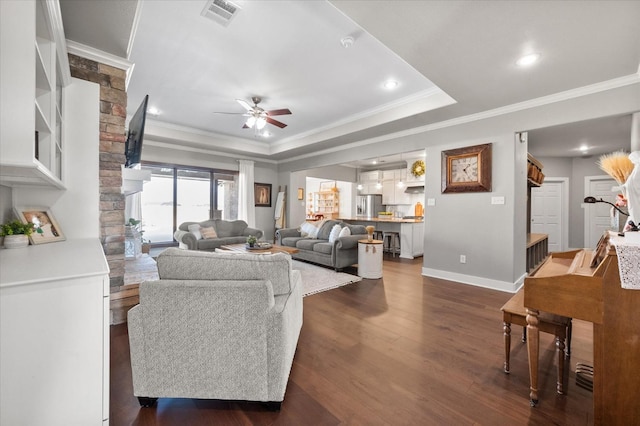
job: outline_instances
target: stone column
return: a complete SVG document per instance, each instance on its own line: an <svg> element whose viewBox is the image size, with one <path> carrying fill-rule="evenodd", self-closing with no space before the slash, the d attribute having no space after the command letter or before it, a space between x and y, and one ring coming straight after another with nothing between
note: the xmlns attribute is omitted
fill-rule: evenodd
<svg viewBox="0 0 640 426"><path fill-rule="evenodd" d="M124 147L126 139L125 128L127 97L125 86L126 72L124 70L100 63L71 54L69 54L69 59L72 77L100 84L100 136L99 145L100 217L101 241L110 269L110 283L112 287L122 286L124 282L125 263L124 256L124 221L125 196L121 193L122 179L121 165L125 164L125 151Z"/></svg>

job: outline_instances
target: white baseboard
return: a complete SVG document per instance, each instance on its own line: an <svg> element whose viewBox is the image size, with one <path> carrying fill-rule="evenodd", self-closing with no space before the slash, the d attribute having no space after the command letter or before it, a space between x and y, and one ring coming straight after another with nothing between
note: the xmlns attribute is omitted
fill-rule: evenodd
<svg viewBox="0 0 640 426"><path fill-rule="evenodd" d="M502 291L512 293L516 293L523 285L526 274L524 274L515 282L508 282L463 274L423 267L422 270L422 275L430 277L448 280L470 285Z"/></svg>

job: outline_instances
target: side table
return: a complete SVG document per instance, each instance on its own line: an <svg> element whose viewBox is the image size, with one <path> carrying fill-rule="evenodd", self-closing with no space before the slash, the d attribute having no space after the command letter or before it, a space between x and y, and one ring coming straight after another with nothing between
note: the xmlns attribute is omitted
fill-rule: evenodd
<svg viewBox="0 0 640 426"><path fill-rule="evenodd" d="M382 278L383 246L383 240L374 240L370 241L366 239L358 240L358 276L369 279L377 279Z"/></svg>

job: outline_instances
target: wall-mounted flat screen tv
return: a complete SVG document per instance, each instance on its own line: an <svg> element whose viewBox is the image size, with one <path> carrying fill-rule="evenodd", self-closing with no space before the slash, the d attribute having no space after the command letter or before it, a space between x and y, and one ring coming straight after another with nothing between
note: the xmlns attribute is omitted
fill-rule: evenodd
<svg viewBox="0 0 640 426"><path fill-rule="evenodd" d="M143 141L145 123L148 100L149 95L146 95L130 121L128 126L127 139L125 143L125 150L126 160L125 167L129 168L133 167L141 162L142 145Z"/></svg>

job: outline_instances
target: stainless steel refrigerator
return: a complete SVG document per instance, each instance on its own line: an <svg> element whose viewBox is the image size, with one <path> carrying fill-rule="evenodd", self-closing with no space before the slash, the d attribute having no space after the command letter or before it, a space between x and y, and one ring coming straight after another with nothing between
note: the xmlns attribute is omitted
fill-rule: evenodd
<svg viewBox="0 0 640 426"><path fill-rule="evenodd" d="M357 216L367 217L369 218L376 217L380 211L383 211L382 204L382 195L376 194L370 195L357 195L356 200Z"/></svg>

